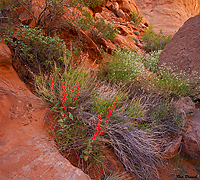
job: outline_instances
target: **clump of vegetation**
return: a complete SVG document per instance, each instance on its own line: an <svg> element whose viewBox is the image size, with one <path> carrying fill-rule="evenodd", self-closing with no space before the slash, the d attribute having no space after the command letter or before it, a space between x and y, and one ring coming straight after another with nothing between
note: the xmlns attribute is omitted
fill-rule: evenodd
<svg viewBox="0 0 200 180"><path fill-rule="evenodd" d="M137 79L140 75L143 69L142 68L142 64L140 63L141 59L140 55L131 51L126 50L122 49L120 49L114 53L113 56L112 60L107 63L102 67L104 71L106 71L107 74L106 79L112 80L115 82L119 82L128 83L132 82L137 81Z"/></svg>
<svg viewBox="0 0 200 180"><path fill-rule="evenodd" d="M132 12L130 16L131 16L131 21L132 21L137 25L138 25L142 22L143 18L143 17L140 12Z"/></svg>
<svg viewBox="0 0 200 180"><path fill-rule="evenodd" d="M164 49L164 48L168 42L172 39L172 38L171 34L170 36L163 35L162 31L161 29L160 33L156 33L153 29L153 27L151 24L145 31L145 33L144 33L142 38L144 43L145 43L145 49L147 52L156 51Z"/></svg>
<svg viewBox="0 0 200 180"><path fill-rule="evenodd" d="M153 51L147 54L146 53L146 57L142 59L141 60L141 61L147 69L154 73L157 73L158 69L158 62L161 52L161 50L157 50L159 51Z"/></svg>
<svg viewBox="0 0 200 180"><path fill-rule="evenodd" d="M200 78L197 72L195 72L189 73L185 71L180 71L178 74L178 69L176 68L167 67L163 64L162 66L158 68L157 76L151 74L150 73L148 77L144 79L144 82L149 85L147 85L146 88L152 90L150 91L160 92L168 96L177 97L195 96L196 95L200 93L200 87L198 87L198 82Z"/></svg>
<svg viewBox="0 0 200 180"><path fill-rule="evenodd" d="M157 168L160 162L160 157L162 154L158 141L162 138L166 139L169 144L163 147L163 151L169 147L170 143L182 130L184 118L176 110L176 97L192 95L196 90L197 73L189 76L185 73L180 74L176 74L174 70L164 67L158 68L157 62L159 58L161 48L168 38L161 35L156 35L151 28L145 33L144 38L148 51L156 50L143 58L133 51L119 49L114 53L111 61L102 65L104 75L103 79L98 79L82 68L76 66L75 57L80 55L78 44L73 44L70 50L66 50L66 44L54 33L55 27L49 27L48 33L44 33L42 28L46 28L46 17L41 14L40 18L36 20L36 28L32 28L25 26L20 26L14 29L5 26L1 27L2 37L13 51L14 57L18 62L19 69L25 68L27 75L35 79L34 84L38 95L46 100L54 114L54 122L47 120L50 125L51 132L55 137L59 149L68 153L76 152L77 158L90 164L100 164L99 169L106 167L106 159L103 154L106 146L114 151L118 159L124 166L127 171L134 174L140 179L159 179ZM73 27L85 30L95 27L95 32L98 37L113 39L116 31L111 24L107 24L103 21L90 20L90 14L86 12L77 20L72 17L68 23L58 25L59 28L71 24ZM46 1L51 14L48 18L57 18L63 16L66 11L59 11L63 6L62 1ZM96 2L100 3L100 1L71 1L73 6L80 10L85 2L90 7L96 6ZM115 178L119 179L123 177L112 173L107 177L104 171L104 179ZM134 18L136 18L135 23L140 23L141 18L136 14ZM151 71L146 71L142 63L144 63L145 67ZM51 3L59 3L55 7ZM72 4L65 4L69 7ZM107 27L108 31L104 32Z"/></svg>
<svg viewBox="0 0 200 180"><path fill-rule="evenodd" d="M65 43L57 36L52 37L48 36L44 36L41 29L37 28L31 28L27 26L22 25L15 29L10 29L9 26L0 29L2 33L2 37L10 48L13 49L14 58L17 62L18 66L16 70L22 75L22 79L25 81L27 80L25 78L31 79L33 78L32 74L49 75L52 70L56 67L61 69L65 68L66 61L70 58L70 54L66 48ZM24 75L22 67L25 67L25 75Z"/></svg>

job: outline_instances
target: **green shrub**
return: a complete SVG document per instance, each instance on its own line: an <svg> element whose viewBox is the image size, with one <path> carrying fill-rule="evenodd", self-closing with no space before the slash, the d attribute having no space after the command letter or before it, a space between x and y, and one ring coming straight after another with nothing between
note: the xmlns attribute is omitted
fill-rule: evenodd
<svg viewBox="0 0 200 180"><path fill-rule="evenodd" d="M147 54L146 53L146 57L140 60L142 60L142 62L147 69L155 73L157 73L158 66L158 62L161 52L161 50L157 50L159 51L154 51Z"/></svg>
<svg viewBox="0 0 200 180"><path fill-rule="evenodd" d="M64 42L57 36L56 35L52 37L48 36L44 36L41 29L37 28L38 27L34 28L33 29L27 26L22 25L15 29L10 29L9 26L0 28L2 35L3 40L5 40L6 44L12 49L14 54L18 61L19 66L20 64L19 70L20 72L20 68L25 67L26 67L26 70L35 74L50 74L50 73L55 66L58 68L63 68L66 62L69 55L68 51L66 50L66 46Z"/></svg>
<svg viewBox="0 0 200 180"><path fill-rule="evenodd" d="M137 25L138 25L142 22L143 18L143 16L139 13L141 12L132 12L130 16L131 16L131 20Z"/></svg>
<svg viewBox="0 0 200 180"><path fill-rule="evenodd" d="M86 6L90 8L94 8L98 6L101 6L103 2L104 4L105 0L78 0L82 2L86 5Z"/></svg>
<svg viewBox="0 0 200 180"><path fill-rule="evenodd" d="M162 50L171 39L172 38L171 34L170 36L163 35L161 30L159 34L158 34L154 32L153 27L151 24L148 29L146 29L144 34L142 38L144 43L145 43L145 48L147 52L154 51Z"/></svg>
<svg viewBox="0 0 200 180"><path fill-rule="evenodd" d="M101 38L112 40L115 38L115 34L118 33L117 27L116 27L109 23L106 24L104 20L105 19L100 19L102 20L97 20L94 26L96 28L93 31L93 33L97 36Z"/></svg>
<svg viewBox="0 0 200 180"><path fill-rule="evenodd" d="M14 0L0 0L0 10L5 8L9 6L19 6L20 4L18 1ZM24 1L26 0L22 0Z"/></svg>
<svg viewBox="0 0 200 180"><path fill-rule="evenodd" d="M178 72L178 69L167 67L164 65L160 66L157 73L157 77L154 76L156 75L150 75L148 79L146 79L147 81L148 82L144 81L144 83L149 85L149 89L151 89L151 91L157 92L161 92L168 96L173 96L177 97L186 96L194 96L200 93L200 87L197 86L197 84L200 79L197 72L187 73L186 71L182 71Z"/></svg>
<svg viewBox="0 0 200 180"><path fill-rule="evenodd" d="M121 50L119 49L113 54L113 58L109 62L104 64L103 66L103 70L106 71L107 74L106 79L112 80L118 82L128 83L137 81L137 79L141 73L142 71L142 64L138 62L141 62L141 56L136 53L132 52L133 51Z"/></svg>

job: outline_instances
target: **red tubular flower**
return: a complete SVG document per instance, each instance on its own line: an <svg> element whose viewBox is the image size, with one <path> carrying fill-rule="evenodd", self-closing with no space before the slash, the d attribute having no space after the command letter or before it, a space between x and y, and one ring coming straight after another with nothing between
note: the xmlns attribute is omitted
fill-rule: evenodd
<svg viewBox="0 0 200 180"><path fill-rule="evenodd" d="M79 92L79 90L77 90L81 88L78 86L74 86L72 90L74 93L75 91L75 97L73 99L74 102L76 100L74 99L79 100L78 97L79 95L80 97Z"/></svg>

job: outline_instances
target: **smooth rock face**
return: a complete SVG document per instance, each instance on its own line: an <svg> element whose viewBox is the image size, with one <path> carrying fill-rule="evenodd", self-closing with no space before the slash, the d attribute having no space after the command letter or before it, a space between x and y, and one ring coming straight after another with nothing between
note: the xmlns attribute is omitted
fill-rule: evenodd
<svg viewBox="0 0 200 180"><path fill-rule="evenodd" d="M200 14L199 14L187 20L174 36L170 42L166 45L161 54L159 59L158 66L160 66L164 63L166 63L166 66L173 66L171 65L178 67L179 71L191 71L189 72L196 71L200 76ZM200 98L200 95L197 95L197 98ZM200 85L200 81L199 84L197 85Z"/></svg>
<svg viewBox="0 0 200 180"><path fill-rule="evenodd" d="M149 24L152 23L156 32L157 30L158 33L161 28L163 32L163 34L169 35L173 35L183 24L187 19L200 13L200 0L134 0L139 9L146 19Z"/></svg>
<svg viewBox="0 0 200 180"><path fill-rule="evenodd" d="M1 106L0 111L0 180L8 180L12 179L17 180L38 180L36 179L44 180L48 180L52 179L57 180L87 180L91 179L79 169L71 165L71 163L60 154L56 148L53 140L48 135L44 127L46 124L44 116L49 110L41 99L35 96L27 89L25 84L18 77L12 66L11 53L8 47L4 43L0 41L0 102Z"/></svg>

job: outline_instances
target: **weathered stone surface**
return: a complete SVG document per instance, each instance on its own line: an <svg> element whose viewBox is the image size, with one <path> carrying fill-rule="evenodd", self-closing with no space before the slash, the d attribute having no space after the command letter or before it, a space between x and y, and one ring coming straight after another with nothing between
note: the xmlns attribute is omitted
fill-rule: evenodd
<svg viewBox="0 0 200 180"><path fill-rule="evenodd" d="M183 136L181 135L170 145L172 146L170 146L164 151L162 155L164 156L162 157L169 159L173 158L176 154L176 153L179 148L180 147Z"/></svg>
<svg viewBox="0 0 200 180"><path fill-rule="evenodd" d="M136 46L135 42L132 38L128 36L124 36L117 34L116 35L116 36L114 40L111 40L113 44L117 45L118 47L130 49L134 50L138 52L143 56L144 56L143 52Z"/></svg>
<svg viewBox="0 0 200 180"><path fill-rule="evenodd" d="M124 36L130 35L134 35L134 33L132 31L131 32L127 26L120 25L116 28L120 31L120 34Z"/></svg>
<svg viewBox="0 0 200 180"><path fill-rule="evenodd" d="M124 12L122 11L124 10L119 9L116 14L117 14L117 16L123 19L126 19L126 16Z"/></svg>
<svg viewBox="0 0 200 180"><path fill-rule="evenodd" d="M27 10L25 10L19 15L19 19L23 25L29 25L33 20L33 18Z"/></svg>
<svg viewBox="0 0 200 180"><path fill-rule="evenodd" d="M113 12L117 12L119 9L119 4L116 2L115 2L111 5L111 9Z"/></svg>
<svg viewBox="0 0 200 180"><path fill-rule="evenodd" d="M196 110L194 114L189 120L189 126L186 132L183 136L183 147L182 152L186 155L192 159L196 159L200 160L200 111Z"/></svg>
<svg viewBox="0 0 200 180"><path fill-rule="evenodd" d="M80 46L80 48L83 52L84 54L88 54L88 58L91 60L98 62L100 62L103 58L103 57L98 47L97 46L87 34L83 31L76 28L72 26L70 27L64 27L59 29L58 32L59 36L64 40L68 48L72 47L72 45L74 42L76 46ZM81 45L77 44L80 40L82 43Z"/></svg>
<svg viewBox="0 0 200 180"><path fill-rule="evenodd" d="M138 7L135 3L134 0L116 0L116 2L118 2L120 10L121 9L126 13L130 14L134 12L139 12L140 14L140 11ZM145 16L142 21L142 23L148 26L148 24L145 18Z"/></svg>
<svg viewBox="0 0 200 180"><path fill-rule="evenodd" d="M141 11L141 12L144 16L149 24L152 23L156 31L159 32L160 29L162 29L163 33L167 35L171 35L175 33L183 24L187 19L200 13L200 1L198 0L134 0L136 4Z"/></svg>
<svg viewBox="0 0 200 180"><path fill-rule="evenodd" d="M164 63L166 63L166 66L172 66L172 64L177 67L179 71L183 71L187 70L190 74L193 71L199 72L198 73L200 77L200 14L199 14L187 20L174 36L171 41L167 44L161 54L158 62L158 66L160 66ZM196 95L197 98L200 98L200 95ZM199 87L200 83L200 81L198 85Z"/></svg>
<svg viewBox="0 0 200 180"><path fill-rule="evenodd" d="M26 86L18 77L12 66L11 53L8 47L2 42L0 42L0 102L1 106L0 111L0 180L21 179L27 179L34 180L39 179L44 180L48 179L63 180L87 180L91 179L79 169L72 166L70 162L61 155L56 148L53 140L49 136L44 128L45 122L43 116L49 111L43 101L32 94L26 87Z"/></svg>
<svg viewBox="0 0 200 180"><path fill-rule="evenodd" d="M137 6L133 0L115 0L118 2L119 6L119 8L123 10L123 11L128 13L133 12L138 12L139 10Z"/></svg>
<svg viewBox="0 0 200 180"><path fill-rule="evenodd" d="M195 110L195 104L191 99L190 97L182 97L179 101L178 99L177 106L178 112L187 117L188 117L194 114Z"/></svg>

